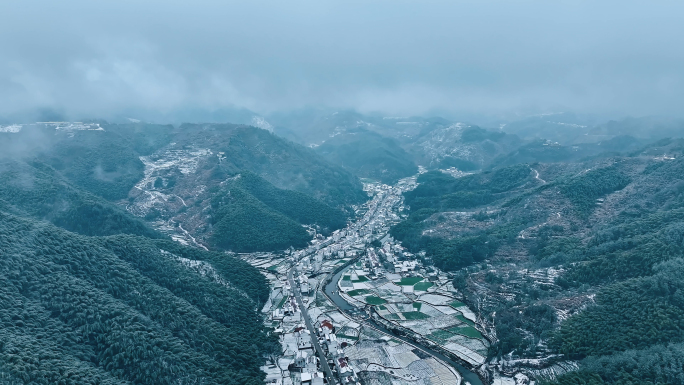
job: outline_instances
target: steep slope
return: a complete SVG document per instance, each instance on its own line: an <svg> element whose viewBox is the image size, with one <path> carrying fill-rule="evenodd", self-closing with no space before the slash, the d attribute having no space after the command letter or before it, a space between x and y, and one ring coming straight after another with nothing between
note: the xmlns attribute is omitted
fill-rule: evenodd
<svg viewBox="0 0 684 385"><path fill-rule="evenodd" d="M516 136L500 130L489 130L463 123L455 123L443 118L395 117L364 115L354 111L343 111L303 110L298 112L268 117L275 125L275 132L303 144L314 147L329 160L347 167L360 175L378 179L378 175L389 180L391 174L404 175L413 168L412 163L432 169L454 167L462 171L470 171L489 166L494 159L515 150L525 142Z"/></svg>
<svg viewBox="0 0 684 385"><path fill-rule="evenodd" d="M684 133L684 122L680 119L652 116L636 118L629 117L623 119L606 121L594 116L584 116L571 113L558 113L533 116L509 122L502 126L502 130L507 133L513 134L530 141L539 140L546 140L568 146L580 143L598 143L607 141L619 136L630 136L642 140L653 141L670 137L682 137Z"/></svg>
<svg viewBox="0 0 684 385"><path fill-rule="evenodd" d="M214 155L203 160L202 168L212 173L215 179L225 175L231 175L243 170L253 172L280 188L302 192L335 207L342 207L362 202L367 198L359 181L348 172L327 162L312 150L280 138L268 131L251 126L224 124L185 124L174 132L174 140L176 147L189 146L193 148L210 150Z"/></svg>
<svg viewBox="0 0 684 385"><path fill-rule="evenodd" d="M532 116L507 122L502 128L503 131L510 134L516 135L525 140L548 140L566 145L577 143L596 142L609 139L613 136L590 134L591 128L600 123L599 118L591 116L584 116L571 113L553 113ZM616 134L619 135L628 135L629 133Z"/></svg>
<svg viewBox="0 0 684 385"><path fill-rule="evenodd" d="M619 120L613 120L593 126L587 135L610 137L627 135L645 139L656 140L671 137L682 137L684 134L684 121L680 119L656 117L643 117L639 118L627 118Z"/></svg>
<svg viewBox="0 0 684 385"><path fill-rule="evenodd" d="M263 356L273 345L262 329L257 310L269 294L264 278L248 264L225 255L207 253L140 237L124 236L93 238L76 235L50 225L0 213L0 286L3 311L0 317L2 340L0 351L0 373L5 383L135 384L260 384L264 379L259 369Z"/></svg>
<svg viewBox="0 0 684 385"><path fill-rule="evenodd" d="M273 114L267 118L275 125L274 132L293 141L309 146L318 146L331 139L343 134L356 132L360 130L373 132L385 138L391 138L404 148L410 147L417 138L433 130L450 126L453 122L437 117L428 118L418 117L392 117L377 115L364 115L351 110L334 111L319 109L306 109L287 113Z"/></svg>
<svg viewBox="0 0 684 385"><path fill-rule="evenodd" d="M425 258L440 268L454 273L453 285L463 294L463 300L479 308L481 324L493 343L490 358L504 365L504 372L511 374L519 370L541 378L553 372L562 373L573 365L553 366L558 361L578 360L580 371L558 378L559 383L624 383L629 380L644 383L683 383L679 376L684 358L680 345L684 340L681 322L684 306L680 279L684 254L682 239L684 197L681 186L684 182L684 143L680 140L664 140L640 150L617 156L600 157L576 163L544 163L514 166L456 179L434 173L423 174L419 179L420 186L405 196L410 208L408 220L392 228L392 233L414 252L425 251ZM470 202L465 195L452 200L452 195L470 191L492 199ZM505 171L510 178L494 183L496 173ZM546 373L540 368L551 367Z"/></svg>
<svg viewBox="0 0 684 385"><path fill-rule="evenodd" d="M416 158L418 163L432 169L463 166L468 169L476 169L488 166L496 157L509 153L524 143L517 136L495 131L487 130L476 126L472 126L460 123L443 126L439 126L425 132L413 141L408 149Z"/></svg>
<svg viewBox="0 0 684 385"><path fill-rule="evenodd" d="M399 179L413 175L419 170L408 153L401 148L395 140L383 137L376 133L362 129L344 132L329 139L316 148L316 152L332 163L344 167L358 176L382 181L384 183L393 184Z"/></svg>
<svg viewBox="0 0 684 385"><path fill-rule="evenodd" d="M243 172L237 177L226 183L226 187L230 189L240 188L248 192L273 210L277 211L302 224L314 225L319 227L323 232L328 233L334 230L345 226L344 213L325 204L305 194L294 191L281 189L277 188L262 178L250 172Z"/></svg>
<svg viewBox="0 0 684 385"><path fill-rule="evenodd" d="M361 114L354 111L332 111L316 109L305 109L297 111L293 111L286 113L277 113L268 117L269 121L273 124L275 133L295 142L308 146L313 145L317 145L336 135L343 133L350 129L366 126L365 120L367 118Z"/></svg>
<svg viewBox="0 0 684 385"><path fill-rule="evenodd" d="M114 125L101 124L100 129L69 131L56 129L49 139L50 143L49 147L37 152L36 156L40 161L50 165L75 186L109 200L126 199L131 188L143 177L144 166L138 157L148 155L170 142L171 126L147 124Z"/></svg>
<svg viewBox="0 0 684 385"><path fill-rule="evenodd" d="M152 229L143 221L133 216L121 208L101 198L70 185L63 177L50 167L36 161L30 163L20 160L0 159L0 202L3 202L4 210L11 211L38 219L49 221L56 225L71 231L86 235L100 235L131 234L157 238L162 236Z"/></svg>
<svg viewBox="0 0 684 385"><path fill-rule="evenodd" d="M455 178L447 174L437 171L433 171L420 175L419 180L420 186L414 190L405 194L407 204L414 210L428 208L443 211L450 209L470 208L480 206L501 198L503 194L522 185L526 182L534 183L533 171L526 163L505 168L466 176L459 178Z"/></svg>
<svg viewBox="0 0 684 385"><path fill-rule="evenodd" d="M524 144L511 152L506 154L501 154L491 161L488 168L492 168L523 163L532 163L541 162L545 163L566 162L578 162L578 161L601 157L605 158L641 149L650 141L629 136L616 136L609 139L593 143L579 143L572 145L564 145L546 140L537 140Z"/></svg>
<svg viewBox="0 0 684 385"><path fill-rule="evenodd" d="M213 227L209 239L211 245L239 252L265 251L284 249L291 247L303 248L312 237L302 225L312 225L326 233L342 227L346 224L344 214L304 194L292 191L279 189L252 173L247 172L238 175L222 184L221 189L212 195L210 215Z"/></svg>
<svg viewBox="0 0 684 385"><path fill-rule="evenodd" d="M122 125L102 123L56 124L50 125L25 125L16 133L0 133L0 147L4 154L26 158L35 157L51 166L74 185L109 200L125 199L130 191L144 176L145 165L140 158L168 148L173 143L172 149L205 149L214 154L214 160L202 165L206 170L219 165L217 154L223 154L221 164L215 172L234 173L241 170L251 171L265 178L278 187L303 192L329 204L340 207L361 202L366 199L361 184L352 175L341 168L330 164L311 150L278 137L268 131L251 126L227 124L187 124L177 127L139 123Z"/></svg>
<svg viewBox="0 0 684 385"><path fill-rule="evenodd" d="M540 184L534 177L533 170L527 165L518 165L490 172L470 175L460 178L456 178L438 171L429 172L419 176L418 180L419 186L412 191L405 193L405 201L410 210L410 214L407 220L391 228L391 235L402 241L403 245L413 252L427 251L427 257L431 258L435 266L445 270L455 270L483 260L496 250L496 242L490 242L484 226L466 227L466 231L456 231L457 236L451 234L451 228L460 224L462 213L453 211L458 210L479 208L510 197L532 187ZM486 213L480 213L481 217L488 218Z"/></svg>
<svg viewBox="0 0 684 385"><path fill-rule="evenodd" d="M159 237L140 220L144 219L158 229L192 244L233 245L238 250L246 250L242 245L246 239L260 239L248 249L264 250L305 244L311 237L301 225L311 225L324 234L344 225L353 205L364 201L366 196L358 179L341 167L330 164L311 150L279 138L265 130L249 126L225 124L186 125L178 128L140 123L122 125L92 122L88 123L58 123L27 125L17 132L0 133L2 157L22 166L18 168L8 163L0 176L9 183L0 190L9 205L36 218L48 220L67 229L89 235L105 235L125 233ZM289 234L270 244L260 231L268 221L255 225L262 217L254 215L243 216L231 225L214 219L209 211L215 194L221 194L222 182L241 173L262 176L245 195L252 198L233 202L231 212L235 214L259 207L279 226L270 228L279 235ZM141 219L135 219L104 200L115 201ZM210 242L215 223L218 227L220 242ZM226 239L243 235L243 242L225 243ZM254 225L251 235L241 231L246 224ZM257 193L259 205L252 204ZM19 199L11 199L15 193Z"/></svg>
<svg viewBox="0 0 684 385"><path fill-rule="evenodd" d="M126 204L130 212L151 222L158 228L180 241L202 247L211 246L238 251L269 251L304 245L312 237L302 225L310 226L318 231L326 234L345 225L347 214L301 192L277 188L264 178L245 170L237 170L224 153L215 154L209 149L184 150L171 147L150 157L142 158L146 165L146 176L136 186Z"/></svg>
<svg viewBox="0 0 684 385"><path fill-rule="evenodd" d="M243 189L236 188L217 194L212 200L213 215L210 221L213 226L209 240L210 244L217 247L238 252L270 251L286 249L291 246L298 248L304 247L311 238L307 232L299 223L279 212L273 210Z"/></svg>

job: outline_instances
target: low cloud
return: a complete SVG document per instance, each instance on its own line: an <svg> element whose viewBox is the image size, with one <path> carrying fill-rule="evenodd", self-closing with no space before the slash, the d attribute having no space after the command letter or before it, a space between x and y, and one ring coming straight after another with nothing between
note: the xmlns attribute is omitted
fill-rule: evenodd
<svg viewBox="0 0 684 385"><path fill-rule="evenodd" d="M5 17L0 29L0 117L22 117L32 111L47 110L75 118L104 117L153 111L159 116L167 116L177 110L219 110L225 108L244 108L263 113L312 106L320 106L409 115L438 111L458 113L532 113L563 110L581 112L632 115L664 114L681 116L684 86L684 29L681 22L684 2L605 2L483 1L340 1L170 2L104 2L31 0L17 4L2 3L0 11Z"/></svg>

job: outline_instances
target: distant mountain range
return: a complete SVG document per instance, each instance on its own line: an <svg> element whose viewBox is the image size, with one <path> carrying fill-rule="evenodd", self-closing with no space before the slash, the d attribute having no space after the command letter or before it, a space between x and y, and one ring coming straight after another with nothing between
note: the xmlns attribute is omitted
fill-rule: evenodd
<svg viewBox="0 0 684 385"><path fill-rule="evenodd" d="M259 312L270 294L265 278L233 253L275 252L304 247L319 234L327 235L354 219L357 206L368 199L362 183L371 180L390 184L420 171L417 189L405 193L403 220L389 233L428 265L446 271L493 340L488 356L506 370L554 370L556 384L681 383L684 358L682 275L684 271L684 144L684 125L674 119L646 118L605 121L568 114L536 116L489 128L437 118L369 116L350 111L335 112L312 110L263 116L244 110L215 115L216 120L235 118L240 125L216 122L172 125L149 124L133 116L113 122L95 121L75 123L3 124L0 134L0 275L3 312L0 316L0 378L10 383L56 383L68 372L74 383L156 383L261 384L264 357L280 349L278 339L263 326Z"/></svg>

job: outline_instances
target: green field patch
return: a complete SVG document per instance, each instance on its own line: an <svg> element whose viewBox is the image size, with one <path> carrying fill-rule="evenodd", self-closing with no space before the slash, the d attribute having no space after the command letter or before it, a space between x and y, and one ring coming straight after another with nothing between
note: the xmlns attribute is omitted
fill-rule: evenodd
<svg viewBox="0 0 684 385"><path fill-rule="evenodd" d="M450 332L455 334L459 334L470 338L479 339L483 339L482 335L478 330L471 326L466 326L468 327L453 327L447 330Z"/></svg>
<svg viewBox="0 0 684 385"><path fill-rule="evenodd" d="M475 324L474 322L468 319L461 314L460 314L456 316L458 320L462 321L462 322L466 323L471 326L474 326Z"/></svg>
<svg viewBox="0 0 684 385"><path fill-rule="evenodd" d="M420 311L422 306L422 303L418 302L414 302L413 304L413 308L417 311Z"/></svg>
<svg viewBox="0 0 684 385"><path fill-rule="evenodd" d="M415 283L414 290L417 291L426 291L435 284L431 283L433 282L420 282L416 284Z"/></svg>
<svg viewBox="0 0 684 385"><path fill-rule="evenodd" d="M466 306L465 304L459 301L454 301L449 304L449 305L454 308L462 307Z"/></svg>
<svg viewBox="0 0 684 385"><path fill-rule="evenodd" d="M270 266L267 270L270 271L275 271L273 272L277 271L279 265L274 265Z"/></svg>
<svg viewBox="0 0 684 385"><path fill-rule="evenodd" d="M378 309L382 310L386 310L388 309L384 306L380 305L379 307L378 305Z"/></svg>
<svg viewBox="0 0 684 385"><path fill-rule="evenodd" d="M417 320L430 318L431 317L426 314L422 313L418 311L414 311L410 312L402 312L402 314L406 319L407 320Z"/></svg>
<svg viewBox="0 0 684 385"><path fill-rule="evenodd" d="M445 330L437 330L426 336L429 339L439 344L445 344L448 340L450 338L454 336L454 334L449 332Z"/></svg>
<svg viewBox="0 0 684 385"><path fill-rule="evenodd" d="M351 336L343 334L341 334L337 333L336 336L339 340L339 338L343 338L356 341L360 338L357 336Z"/></svg>
<svg viewBox="0 0 684 385"><path fill-rule="evenodd" d="M346 293L349 295L353 297L355 296L368 294L372 292L366 289L355 289L357 290L352 290Z"/></svg>
<svg viewBox="0 0 684 385"><path fill-rule="evenodd" d="M401 318L395 313L391 313L389 314L383 316L383 317L388 320L398 320Z"/></svg>
<svg viewBox="0 0 684 385"><path fill-rule="evenodd" d="M358 279L354 280L351 281L354 283L358 283L370 281L369 280L366 276L358 276Z"/></svg>
<svg viewBox="0 0 684 385"><path fill-rule="evenodd" d="M287 301L288 297L289 296L283 296L283 297L279 303L277 307L278 308L282 308L286 301Z"/></svg>
<svg viewBox="0 0 684 385"><path fill-rule="evenodd" d="M376 296L371 296L373 295L365 297L365 301L369 304L374 305L381 305L387 303L387 301L383 299Z"/></svg>
<svg viewBox="0 0 684 385"><path fill-rule="evenodd" d="M400 280L398 284L402 286L412 286L423 280L423 278L421 277L405 277Z"/></svg>
<svg viewBox="0 0 684 385"><path fill-rule="evenodd" d="M349 275L344 275L342 278L343 281L351 281L351 276Z"/></svg>

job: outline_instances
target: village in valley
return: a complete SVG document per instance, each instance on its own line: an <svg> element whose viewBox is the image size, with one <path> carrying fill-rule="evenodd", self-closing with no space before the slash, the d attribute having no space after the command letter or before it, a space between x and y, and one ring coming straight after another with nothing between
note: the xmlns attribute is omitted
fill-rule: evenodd
<svg viewBox="0 0 684 385"><path fill-rule="evenodd" d="M268 327L279 336L284 351L262 368L267 374L266 383L287 385L313 384L440 384L481 383L475 374L464 367L478 368L484 364L490 342L483 335L475 314L461 301L449 275L421 262L423 256L411 254L388 235L390 226L398 222L403 209L403 192L416 188L416 176L402 180L395 186L366 182L365 189L372 199L357 209L357 221L325 238L319 235L305 250L289 250L283 254L267 253L246 254L242 257L263 272L271 282L271 295L263 310Z"/></svg>

